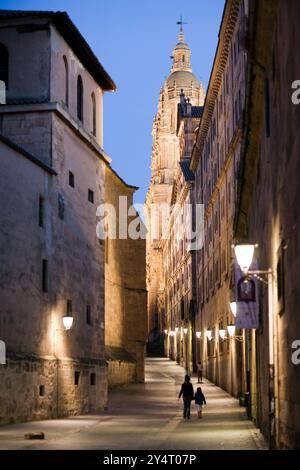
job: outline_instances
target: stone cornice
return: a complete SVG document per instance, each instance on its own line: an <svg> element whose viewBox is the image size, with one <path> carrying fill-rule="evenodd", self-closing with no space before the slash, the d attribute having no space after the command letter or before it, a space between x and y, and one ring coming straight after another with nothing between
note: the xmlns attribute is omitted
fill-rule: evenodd
<svg viewBox="0 0 300 470"><path fill-rule="evenodd" d="M0 110L0 114L19 113L49 112L54 112L80 139L84 141L87 146L102 160L107 164L111 164L111 160L101 147L97 143L93 137L86 132L82 125L73 118L71 116L66 108L57 102L46 102L48 103L29 104L7 105L1 105Z"/></svg>
<svg viewBox="0 0 300 470"><path fill-rule="evenodd" d="M208 89L204 104L203 114L200 123L195 145L193 149L190 166L191 170L195 172L198 165L200 156L202 152L206 136L209 129L211 119L222 80L222 78L226 65L229 53L229 47L238 15L240 3L240 0L227 0L221 26L220 28L219 39L215 56L212 71L210 77Z"/></svg>
<svg viewBox="0 0 300 470"><path fill-rule="evenodd" d="M51 175L57 175L57 174L53 169L53 168L48 165L30 152L29 152L19 145L14 142L10 139L0 134L0 141L28 159L44 170Z"/></svg>

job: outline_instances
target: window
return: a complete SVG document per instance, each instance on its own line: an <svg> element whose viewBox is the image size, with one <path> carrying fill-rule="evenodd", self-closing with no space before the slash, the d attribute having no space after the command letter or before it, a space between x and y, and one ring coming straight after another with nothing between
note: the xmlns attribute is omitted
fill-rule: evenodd
<svg viewBox="0 0 300 470"><path fill-rule="evenodd" d="M40 396L44 396L45 394L45 387L44 385L40 385L39 390L39 394Z"/></svg>
<svg viewBox="0 0 300 470"><path fill-rule="evenodd" d="M88 189L88 201L92 203L94 203L94 192L92 190Z"/></svg>
<svg viewBox="0 0 300 470"><path fill-rule="evenodd" d="M77 81L77 116L80 121L83 121L83 84L81 76L79 74Z"/></svg>
<svg viewBox="0 0 300 470"><path fill-rule="evenodd" d="M96 384L96 375L95 373L91 373L90 376L90 384L91 386L95 386Z"/></svg>
<svg viewBox="0 0 300 470"><path fill-rule="evenodd" d="M239 115L241 115L242 111L242 103L241 90L239 90Z"/></svg>
<svg viewBox="0 0 300 470"><path fill-rule="evenodd" d="M282 243L277 252L277 291L278 309L278 313L280 314L284 313L285 305L285 284L284 267L284 263L285 245L286 244Z"/></svg>
<svg viewBox="0 0 300 470"><path fill-rule="evenodd" d="M105 242L105 263L108 264L109 258L109 237L106 237Z"/></svg>
<svg viewBox="0 0 300 470"><path fill-rule="evenodd" d="M80 376L80 372L79 371L75 371L74 374L74 385L77 385L75 386L79 385Z"/></svg>
<svg viewBox="0 0 300 470"><path fill-rule="evenodd" d="M68 64L66 56L63 56L64 68L65 77L64 84L64 102L67 107L69 103L69 77Z"/></svg>
<svg viewBox="0 0 300 470"><path fill-rule="evenodd" d="M227 198L228 200L228 204L230 207L231 203L231 184L229 181L228 186L227 192L228 198Z"/></svg>
<svg viewBox="0 0 300 470"><path fill-rule="evenodd" d="M74 188L75 186L75 180L74 175L70 170L69 173L69 185Z"/></svg>
<svg viewBox="0 0 300 470"><path fill-rule="evenodd" d="M228 71L227 69L225 77L226 89L226 94L230 93L229 92L229 80Z"/></svg>
<svg viewBox="0 0 300 470"><path fill-rule="evenodd" d="M1 43L0 44L0 81L2 81L4 82L6 86L5 88L7 89L8 87L8 51L5 45Z"/></svg>
<svg viewBox="0 0 300 470"><path fill-rule="evenodd" d="M219 344L219 352L221 355L224 351L224 339L223 341L220 337L218 344ZM219 323L219 332L222 328L223 330L223 324L221 323L223 322Z"/></svg>
<svg viewBox="0 0 300 470"><path fill-rule="evenodd" d="M181 300L180 307L181 316L181 320L184 320L185 316L184 302L185 301Z"/></svg>
<svg viewBox="0 0 300 470"><path fill-rule="evenodd" d="M225 250L223 250L222 255L222 272L225 272L226 270L226 255Z"/></svg>
<svg viewBox="0 0 300 470"><path fill-rule="evenodd" d="M93 92L91 96L92 102L92 133L95 137L96 135L96 123L97 125L96 118L96 100L95 95Z"/></svg>
<svg viewBox="0 0 300 470"><path fill-rule="evenodd" d="M40 227L44 227L44 199L41 195L39 198L39 225Z"/></svg>
<svg viewBox="0 0 300 470"><path fill-rule="evenodd" d="M44 292L48 292L48 260L44 259L42 261L42 291Z"/></svg>
<svg viewBox="0 0 300 470"><path fill-rule="evenodd" d="M58 194L58 215L61 220L65 219L64 218L64 211L65 207L64 198L62 194Z"/></svg>
<svg viewBox="0 0 300 470"><path fill-rule="evenodd" d="M67 303L67 312L66 310L67 315L70 315L71 317L72 313L72 300L69 300L68 298Z"/></svg>
<svg viewBox="0 0 300 470"><path fill-rule="evenodd" d="M265 127L266 137L269 138L270 136L270 105L269 86L269 81L267 78L265 81Z"/></svg>
<svg viewBox="0 0 300 470"><path fill-rule="evenodd" d="M86 322L89 326L90 325L92 324L91 317L91 309L90 305L87 305L86 308Z"/></svg>
<svg viewBox="0 0 300 470"><path fill-rule="evenodd" d="M234 64L236 64L237 60L237 45L235 41L234 46Z"/></svg>

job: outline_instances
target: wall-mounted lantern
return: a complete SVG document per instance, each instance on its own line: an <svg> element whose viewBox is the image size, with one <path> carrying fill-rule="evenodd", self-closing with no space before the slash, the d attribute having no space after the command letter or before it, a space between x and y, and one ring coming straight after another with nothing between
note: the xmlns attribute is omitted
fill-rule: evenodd
<svg viewBox="0 0 300 470"><path fill-rule="evenodd" d="M212 330L208 329L206 332L207 339L210 341L212 340Z"/></svg>
<svg viewBox="0 0 300 470"><path fill-rule="evenodd" d="M236 317L237 313L237 303L234 301L229 303L230 305L231 312L234 317Z"/></svg>
<svg viewBox="0 0 300 470"><path fill-rule="evenodd" d="M222 328L223 329L219 329L219 335L222 340L224 340L226 336L226 330Z"/></svg>
<svg viewBox="0 0 300 470"><path fill-rule="evenodd" d="M70 315L65 315L67 316L63 316L62 319L65 331L66 330L70 330L72 328L74 317Z"/></svg>

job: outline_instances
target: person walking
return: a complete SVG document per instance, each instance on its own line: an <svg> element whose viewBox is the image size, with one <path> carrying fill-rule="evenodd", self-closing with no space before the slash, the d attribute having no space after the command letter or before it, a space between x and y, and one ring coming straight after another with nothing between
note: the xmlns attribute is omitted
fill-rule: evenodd
<svg viewBox="0 0 300 470"><path fill-rule="evenodd" d="M198 379L198 383L202 383L203 379L202 381L202 374L203 370L201 361L198 361L197 367Z"/></svg>
<svg viewBox="0 0 300 470"><path fill-rule="evenodd" d="M197 409L198 419L201 419L202 417L202 409L204 403L206 406L206 400L201 388L202 387L198 387L195 396L195 404Z"/></svg>
<svg viewBox="0 0 300 470"><path fill-rule="evenodd" d="M194 392L192 383L190 382L190 378L188 374L187 376L186 374L184 383L182 384L180 392L178 398L179 399L180 399L182 395L183 399L183 418L186 419L190 419L190 408L191 402L194 397Z"/></svg>

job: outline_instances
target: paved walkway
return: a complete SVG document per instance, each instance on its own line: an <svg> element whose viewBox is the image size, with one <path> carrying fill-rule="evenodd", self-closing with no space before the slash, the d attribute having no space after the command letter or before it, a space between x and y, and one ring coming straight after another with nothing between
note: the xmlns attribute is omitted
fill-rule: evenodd
<svg viewBox="0 0 300 470"><path fill-rule="evenodd" d="M216 450L228 449L241 450L267 449L259 432L246 417L244 409L238 406L238 402L222 390L206 380L202 387L208 404L204 408L202 421L197 419L195 406L193 401L191 420L182 420L182 401L178 402L177 396L184 376L183 368L166 358L148 358L146 364L146 383L132 385L110 392L108 412L100 416L84 416L11 425L0 426L0 449L103 449L107 450L120 449L128 449L195 450L199 449ZM43 431L45 435L45 441L28 441L23 438L25 433ZM195 387L196 380L192 379Z"/></svg>

